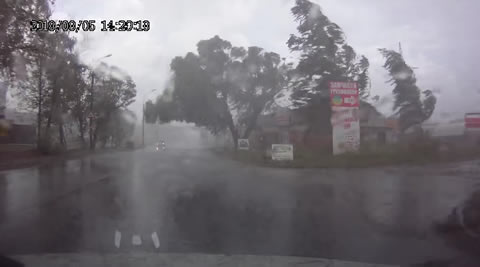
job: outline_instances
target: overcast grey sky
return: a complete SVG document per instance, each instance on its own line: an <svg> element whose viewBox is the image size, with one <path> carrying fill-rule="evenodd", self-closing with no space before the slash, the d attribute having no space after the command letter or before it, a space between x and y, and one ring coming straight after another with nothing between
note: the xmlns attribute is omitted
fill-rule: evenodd
<svg viewBox="0 0 480 267"><path fill-rule="evenodd" d="M147 32L89 32L87 40L79 43L83 58L87 62L107 54L114 54L105 61L123 68L135 79L139 93L137 99L141 99L143 93L154 89L162 90L169 75L169 65L172 58L195 50L196 43L200 40L209 38L217 34L237 45L247 46L255 45L288 57L289 53L286 42L290 34L297 32L290 11L294 1L288 0L93 0L57 0L55 8L54 18L89 19L103 20L132 19L148 19L151 23L151 30ZM402 42L404 56L410 65L416 67L418 82L422 89L434 89L438 97L436 117L444 117L447 111L459 116L466 111L480 111L480 52L480 39L478 34L480 1L472 0L406 0L400 1L368 0L315 0L322 8L325 14L344 29L348 41L358 53L366 55L371 63L372 95L390 96L391 86L384 82L388 79L386 71L382 67L383 59L376 50L380 47L398 49L398 42ZM136 111L141 110L140 100L131 107ZM78 40L85 40L85 34L80 34ZM157 96L153 93L150 98Z"/></svg>

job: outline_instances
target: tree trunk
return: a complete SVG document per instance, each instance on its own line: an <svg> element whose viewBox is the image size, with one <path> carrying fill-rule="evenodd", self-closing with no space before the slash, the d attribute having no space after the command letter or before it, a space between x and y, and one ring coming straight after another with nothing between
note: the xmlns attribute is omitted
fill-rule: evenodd
<svg viewBox="0 0 480 267"><path fill-rule="evenodd" d="M91 77L90 96L90 105L89 124L89 146L92 151L95 149L95 139L93 131L93 117L90 116L93 116L94 96L94 88L93 90L94 82L94 75L93 71L90 73Z"/></svg>
<svg viewBox="0 0 480 267"><path fill-rule="evenodd" d="M227 112L228 118L228 127L230 131L233 141L233 146L235 151L237 151L238 147L238 132L233 121L232 115L231 114L229 110L228 109L228 114Z"/></svg>
<svg viewBox="0 0 480 267"><path fill-rule="evenodd" d="M258 116L260 115L261 111L262 110L255 110L253 116L249 122L245 131L243 135L243 139L248 139L251 133L255 128L257 123Z"/></svg>
<svg viewBox="0 0 480 267"><path fill-rule="evenodd" d="M66 148L66 141L64 132L63 123L62 121L59 121L58 125L59 135L60 145L61 143L62 148Z"/></svg>
<svg viewBox="0 0 480 267"><path fill-rule="evenodd" d="M225 117L227 117L227 125L229 129L233 140L233 145L235 153L238 149L238 132L235 126L231 112L227 102L228 100L227 93L224 91L222 91L222 95L224 100L223 102Z"/></svg>
<svg viewBox="0 0 480 267"><path fill-rule="evenodd" d="M40 146L41 138L41 122L42 104L43 100L42 91L43 90L42 87L42 60L40 59L38 63L39 63L39 68L38 87L38 104L37 123L37 148L41 147Z"/></svg>
<svg viewBox="0 0 480 267"><path fill-rule="evenodd" d="M233 141L234 152L235 151L239 150L238 149L238 133L234 125L233 126L229 126L229 130L230 130Z"/></svg>
<svg viewBox="0 0 480 267"><path fill-rule="evenodd" d="M92 134L92 141L90 146L91 150L95 150L96 146L97 139L98 133L97 135L98 131L98 127L95 127L95 128Z"/></svg>
<svg viewBox="0 0 480 267"><path fill-rule="evenodd" d="M302 142L307 148L308 146L307 141L308 143L308 137L312 131L313 129L313 125L309 124L311 125L308 125L308 127L305 131L303 135Z"/></svg>
<svg viewBox="0 0 480 267"><path fill-rule="evenodd" d="M46 137L47 135L49 139L50 137L50 132L53 116L57 114L57 106L58 88L56 88L56 80L55 78L52 84L53 91L52 94L52 99L48 116L47 122L46 133Z"/></svg>
<svg viewBox="0 0 480 267"><path fill-rule="evenodd" d="M79 135L83 146L84 144L85 146L85 141L84 137L85 131L84 126L85 128L84 122L82 118L80 118L78 119L79 127Z"/></svg>
<svg viewBox="0 0 480 267"><path fill-rule="evenodd" d="M45 129L46 136L49 136L50 129L51 127L52 118L52 114L50 111L47 119L46 131Z"/></svg>
<svg viewBox="0 0 480 267"><path fill-rule="evenodd" d="M50 132L52 121L53 112L52 111L53 105L51 105L50 110L48 114L47 123L45 131L45 135L50 141Z"/></svg>

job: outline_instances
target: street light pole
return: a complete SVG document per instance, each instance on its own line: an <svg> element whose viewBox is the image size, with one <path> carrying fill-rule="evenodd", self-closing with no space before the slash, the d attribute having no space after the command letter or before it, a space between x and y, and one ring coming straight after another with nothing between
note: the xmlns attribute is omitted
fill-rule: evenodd
<svg viewBox="0 0 480 267"><path fill-rule="evenodd" d="M94 117L95 117L93 113L94 95L94 83L95 75L93 69L90 70L91 77L90 96L90 105L89 124L89 147L92 152L95 148L94 138L93 127L93 121ZM95 62L101 59L111 57L112 55L113 54L109 54L107 55L99 58L93 61Z"/></svg>
<svg viewBox="0 0 480 267"><path fill-rule="evenodd" d="M145 94L144 95L142 99L142 148L144 148L145 144L145 100L146 96L147 96L152 93L156 91L156 89L152 89L152 90L148 92Z"/></svg>

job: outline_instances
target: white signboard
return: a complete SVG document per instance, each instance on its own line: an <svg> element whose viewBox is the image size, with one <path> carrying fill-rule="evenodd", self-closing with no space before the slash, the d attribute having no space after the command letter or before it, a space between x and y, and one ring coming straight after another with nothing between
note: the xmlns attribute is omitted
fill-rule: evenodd
<svg viewBox="0 0 480 267"><path fill-rule="evenodd" d="M289 144L272 144L272 153L271 151L272 156L272 160L293 160L293 145Z"/></svg>
<svg viewBox="0 0 480 267"><path fill-rule="evenodd" d="M249 150L249 140L247 139L239 139L238 142L238 148L241 150Z"/></svg>
<svg viewBox="0 0 480 267"><path fill-rule="evenodd" d="M344 107L332 107L332 121L331 119L332 127L333 151L333 155L338 155L347 152L353 152L359 150L360 142L360 133L359 112L358 108Z"/></svg>

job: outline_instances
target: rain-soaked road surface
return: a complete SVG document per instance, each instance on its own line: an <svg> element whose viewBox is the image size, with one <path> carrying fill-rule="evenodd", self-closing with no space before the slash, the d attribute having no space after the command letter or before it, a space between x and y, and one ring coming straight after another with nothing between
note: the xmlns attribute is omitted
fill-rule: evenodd
<svg viewBox="0 0 480 267"><path fill-rule="evenodd" d="M370 169L274 169L251 167L217 157L203 150L170 149L164 152L140 151L99 155L84 159L53 163L49 166L0 172L0 252L7 255L33 253L93 252L98 253L137 251L185 252L308 256L387 264L404 264L457 257L464 251L434 230L433 223L445 220L452 210L473 193L479 180L480 161L423 167L390 167ZM139 235L142 243L136 247L132 243L132 235ZM154 232L158 238L158 250L151 239ZM117 245L114 238L117 231Z"/></svg>

